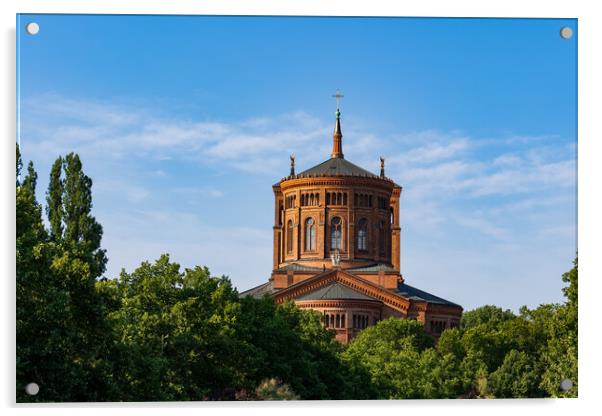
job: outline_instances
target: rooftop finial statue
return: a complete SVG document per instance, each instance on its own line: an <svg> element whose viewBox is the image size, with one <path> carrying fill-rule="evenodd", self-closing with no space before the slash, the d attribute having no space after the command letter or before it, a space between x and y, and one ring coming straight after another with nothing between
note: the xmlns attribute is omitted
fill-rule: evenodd
<svg viewBox="0 0 602 416"><path fill-rule="evenodd" d="M294 153L290 155L290 176L294 176L295 174L295 155Z"/></svg>
<svg viewBox="0 0 602 416"><path fill-rule="evenodd" d="M336 253L331 254L330 259L331 257L332 264L335 268L336 267L340 266L340 262L341 258L339 250L338 249L334 252Z"/></svg>

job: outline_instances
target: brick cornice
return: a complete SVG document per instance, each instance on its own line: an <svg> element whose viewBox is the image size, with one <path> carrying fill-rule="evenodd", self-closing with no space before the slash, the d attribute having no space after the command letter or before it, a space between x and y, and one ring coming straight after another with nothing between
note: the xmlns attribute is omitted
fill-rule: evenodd
<svg viewBox="0 0 602 416"><path fill-rule="evenodd" d="M352 308L359 308L380 309L384 303L376 300L343 300L303 300L295 301L296 305L302 308L339 308L343 309Z"/></svg>
<svg viewBox="0 0 602 416"><path fill-rule="evenodd" d="M394 183L387 179L365 177L345 176L327 176L321 177L316 177L296 178L283 180L280 184L280 191L283 192L292 188L318 186L339 186L368 187L372 189L376 188L391 193L394 187Z"/></svg>
<svg viewBox="0 0 602 416"><path fill-rule="evenodd" d="M458 305L448 305L429 303L427 307L427 312L430 313L447 314L456 315L461 315L463 311L462 307Z"/></svg>

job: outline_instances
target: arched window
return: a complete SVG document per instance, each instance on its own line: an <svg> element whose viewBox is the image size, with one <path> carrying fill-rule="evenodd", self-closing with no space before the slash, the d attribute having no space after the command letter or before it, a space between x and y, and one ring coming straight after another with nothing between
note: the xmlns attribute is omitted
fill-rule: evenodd
<svg viewBox="0 0 602 416"><path fill-rule="evenodd" d="M312 194L314 193L310 194L310 201L309 205L312 206L314 205L314 194Z"/></svg>
<svg viewBox="0 0 602 416"><path fill-rule="evenodd" d="M331 203L331 197L330 193L326 193L326 205L330 205Z"/></svg>
<svg viewBox="0 0 602 416"><path fill-rule="evenodd" d="M325 327L328 328L329 326L329 315L327 314L326 313L324 317Z"/></svg>
<svg viewBox="0 0 602 416"><path fill-rule="evenodd" d="M347 193L343 193L343 205L346 206L347 206Z"/></svg>
<svg viewBox="0 0 602 416"><path fill-rule="evenodd" d="M331 250L339 249L340 250L342 245L341 242L341 220L338 216L331 219Z"/></svg>
<svg viewBox="0 0 602 416"><path fill-rule="evenodd" d="M314 251L316 248L316 229L315 222L312 218L308 218L305 223L305 251Z"/></svg>
<svg viewBox="0 0 602 416"><path fill-rule="evenodd" d="M367 249L367 234L368 224L367 219L363 218L359 220L358 225L358 236L357 249L360 251L366 251Z"/></svg>
<svg viewBox="0 0 602 416"><path fill-rule="evenodd" d="M320 195L318 194L316 194L315 203L318 207L319 203Z"/></svg>
<svg viewBox="0 0 602 416"><path fill-rule="evenodd" d="M346 324L345 323L345 316L347 315L343 314L341 316L341 327L344 328L345 328Z"/></svg>
<svg viewBox="0 0 602 416"><path fill-rule="evenodd" d="M293 224L292 220L289 220L287 224L286 247L288 253L292 253L293 249Z"/></svg>
<svg viewBox="0 0 602 416"><path fill-rule="evenodd" d="M385 230L384 221L380 221L379 226L379 249L380 255L385 255L386 250L385 243Z"/></svg>
<svg viewBox="0 0 602 416"><path fill-rule="evenodd" d="M281 201L279 204L279 225L281 226L283 222L283 205Z"/></svg>

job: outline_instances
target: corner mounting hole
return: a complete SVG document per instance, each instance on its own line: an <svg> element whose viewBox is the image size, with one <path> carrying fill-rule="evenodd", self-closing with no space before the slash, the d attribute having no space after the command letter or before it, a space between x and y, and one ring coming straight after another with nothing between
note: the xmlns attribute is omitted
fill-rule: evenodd
<svg viewBox="0 0 602 416"><path fill-rule="evenodd" d="M560 384L560 386L561 390L565 391L565 392L569 390L573 387L573 383L572 382L570 379L563 379Z"/></svg>
<svg viewBox="0 0 602 416"><path fill-rule="evenodd" d="M25 390L28 395L37 395L39 391L39 385L36 383L30 383L25 386Z"/></svg>
<svg viewBox="0 0 602 416"><path fill-rule="evenodd" d="M569 39L573 36L573 32L571 28L567 26L563 27L562 27L560 31L560 36L564 39Z"/></svg>
<svg viewBox="0 0 602 416"><path fill-rule="evenodd" d="M39 24L35 22L31 22L26 25L26 30L28 34L33 35L39 34L38 33L40 29Z"/></svg>

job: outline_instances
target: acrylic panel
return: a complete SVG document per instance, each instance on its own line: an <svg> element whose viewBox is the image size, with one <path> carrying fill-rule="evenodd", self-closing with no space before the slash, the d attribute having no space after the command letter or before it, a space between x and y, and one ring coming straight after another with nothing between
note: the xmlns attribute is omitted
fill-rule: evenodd
<svg viewBox="0 0 602 416"><path fill-rule="evenodd" d="M17 402L74 402L250 400L334 400L577 397L577 19L110 15L22 14L17 16L17 259Z"/></svg>

